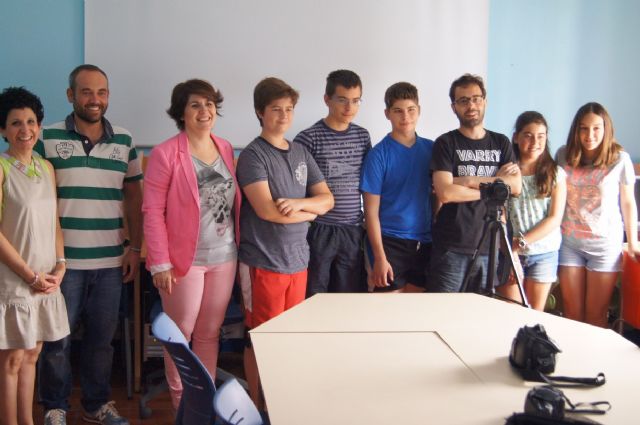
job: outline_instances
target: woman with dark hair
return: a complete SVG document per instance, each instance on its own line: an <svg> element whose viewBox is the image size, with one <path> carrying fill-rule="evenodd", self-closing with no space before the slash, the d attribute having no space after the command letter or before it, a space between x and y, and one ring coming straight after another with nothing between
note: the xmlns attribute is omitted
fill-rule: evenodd
<svg viewBox="0 0 640 425"><path fill-rule="evenodd" d="M512 141L522 177L522 190L519 197L510 197L511 222L514 232L513 249L523 267L524 277L523 287L531 307L543 312L552 282L557 281L558 254L561 242L560 224L563 216L566 199L566 175L563 169L558 167L550 154L547 135L548 127L543 115L535 111L525 111L517 118ZM502 290L511 290L513 295L519 295L513 284L507 286Z"/></svg>
<svg viewBox="0 0 640 425"><path fill-rule="evenodd" d="M638 260L637 212L634 194L635 175L630 157L615 140L612 120L603 105L594 102L583 105L577 112L572 123L566 145L557 152L558 161L567 173L567 201L562 226L563 241L560 251L559 274L565 317L605 328L608 322L607 314L612 295L621 266L623 235L626 230L629 256L634 260Z"/></svg>
<svg viewBox="0 0 640 425"><path fill-rule="evenodd" d="M222 94L206 81L193 79L176 85L172 94L170 107L167 112L174 120L180 132L153 149L145 174L143 203L144 231L147 247L147 266L152 274L154 286L159 289L164 310L177 324L211 375L215 379L220 329L230 297L236 272L237 245L239 237L240 192L236 181L232 147L229 142L211 133L223 100ZM169 356L165 353L166 374L171 393L173 405L177 410L182 392L182 384L175 366Z"/></svg>
<svg viewBox="0 0 640 425"><path fill-rule="evenodd" d="M62 235L57 215L55 174L52 165L32 150L39 136L44 113L39 98L23 88L9 87L0 94L0 131L10 147L0 157L0 203L2 207L0 218L0 369L0 424L33 424L32 411L36 364L43 341L56 341L69 334L69 329L65 301L59 289L65 270L65 263Z"/></svg>

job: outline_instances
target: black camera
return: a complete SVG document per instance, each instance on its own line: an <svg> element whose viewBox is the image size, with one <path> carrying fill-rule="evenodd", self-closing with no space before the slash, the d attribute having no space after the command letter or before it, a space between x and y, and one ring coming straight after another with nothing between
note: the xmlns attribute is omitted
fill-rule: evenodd
<svg viewBox="0 0 640 425"><path fill-rule="evenodd" d="M535 387L530 390L526 396L524 410L527 413L539 416L554 418L565 418L565 396L561 390L548 385Z"/></svg>
<svg viewBox="0 0 640 425"><path fill-rule="evenodd" d="M481 199L494 204L504 204L509 198L511 192L510 190L510 186L505 183L500 179L496 179L493 183L481 183L479 187Z"/></svg>

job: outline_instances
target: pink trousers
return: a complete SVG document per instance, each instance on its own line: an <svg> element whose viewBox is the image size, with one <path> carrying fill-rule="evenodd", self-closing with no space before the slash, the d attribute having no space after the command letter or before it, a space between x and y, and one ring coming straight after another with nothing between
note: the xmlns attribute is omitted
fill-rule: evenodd
<svg viewBox="0 0 640 425"><path fill-rule="evenodd" d="M223 322L231 294L236 272L236 260L224 263L208 266L192 266L184 277L178 278L170 294L160 290L163 309L182 331L188 341L192 341L192 349L210 373L213 379L215 379L219 347L220 328ZM182 393L182 383L176 367L166 351L164 357L166 378L169 386L173 407L178 408Z"/></svg>

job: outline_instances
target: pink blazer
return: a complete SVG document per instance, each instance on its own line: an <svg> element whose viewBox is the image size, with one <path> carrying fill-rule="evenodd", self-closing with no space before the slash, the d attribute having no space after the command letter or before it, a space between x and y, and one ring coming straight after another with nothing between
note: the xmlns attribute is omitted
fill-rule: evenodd
<svg viewBox="0 0 640 425"><path fill-rule="evenodd" d="M196 174L189 150L187 136L183 131L154 148L149 158L144 179L143 213L144 217L144 233L147 249L146 265L149 270L152 266L172 265L176 277L184 276L194 260L200 225L200 208ZM211 137L234 180L236 188L233 211L234 212L236 244L240 239L239 219L241 198L241 191L236 180L233 149L229 142L212 134Z"/></svg>

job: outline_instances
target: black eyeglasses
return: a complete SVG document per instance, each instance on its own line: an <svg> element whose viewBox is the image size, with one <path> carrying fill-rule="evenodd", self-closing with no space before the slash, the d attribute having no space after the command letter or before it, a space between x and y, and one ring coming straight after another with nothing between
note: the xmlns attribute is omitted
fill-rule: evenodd
<svg viewBox="0 0 640 425"><path fill-rule="evenodd" d="M481 95L475 95L471 97L463 97L455 100L454 103L459 106L466 107L470 105L471 104L478 105L482 103L482 102L485 98L485 96Z"/></svg>

